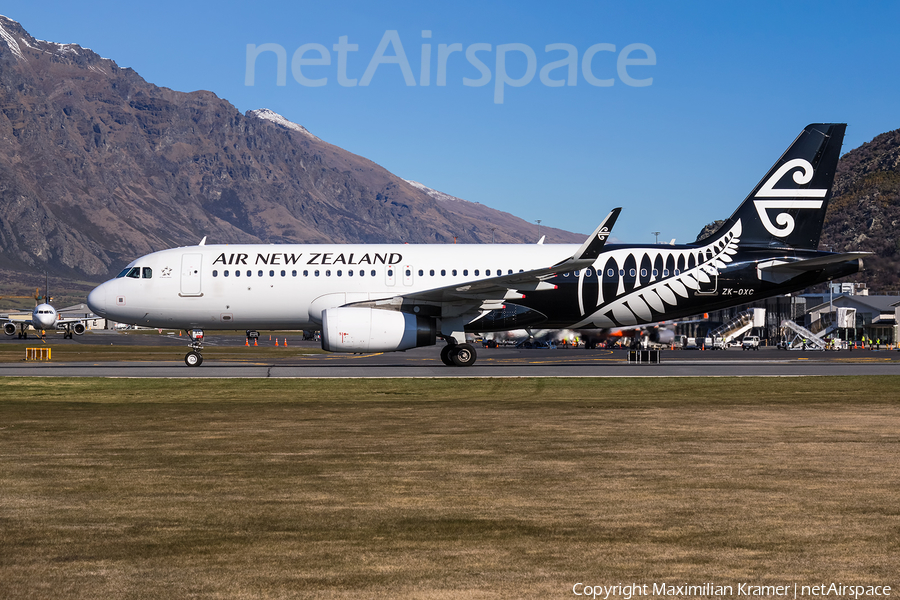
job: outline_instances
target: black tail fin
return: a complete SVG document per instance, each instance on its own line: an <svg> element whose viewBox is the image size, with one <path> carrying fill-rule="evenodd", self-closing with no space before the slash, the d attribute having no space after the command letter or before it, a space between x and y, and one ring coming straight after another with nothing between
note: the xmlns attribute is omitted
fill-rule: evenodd
<svg viewBox="0 0 900 600"><path fill-rule="evenodd" d="M827 207L832 195L832 187L846 124L811 124L806 127L720 230L726 230L740 221L740 238L743 245L757 245L817 250Z"/></svg>

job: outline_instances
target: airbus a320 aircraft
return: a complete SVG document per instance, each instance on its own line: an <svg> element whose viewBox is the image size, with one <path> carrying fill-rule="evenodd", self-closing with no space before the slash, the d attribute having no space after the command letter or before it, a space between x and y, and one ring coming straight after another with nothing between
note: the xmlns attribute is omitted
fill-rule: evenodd
<svg viewBox="0 0 900 600"><path fill-rule="evenodd" d="M3 327L6 335L11 336L16 334L18 328L18 335L19 339L28 337L28 326L37 331L52 330L60 329L64 331L64 338L71 339L73 335L83 335L86 329L83 320L76 318L61 318L55 308L47 302L43 302L36 305L32 312L30 319L25 319L10 317L0 318L0 321L4 321Z"/></svg>
<svg viewBox="0 0 900 600"><path fill-rule="evenodd" d="M842 124L809 124L734 213L712 236L688 245L605 245L620 209L614 209L582 245L203 245L164 250L134 260L114 279L97 286L87 298L92 312L119 322L151 327L186 329L192 341L184 362L192 366L200 365L204 329L322 329L322 349L335 352L370 352L397 351L446 342L439 355L446 365L467 366L476 362L476 350L465 342L465 331L482 332L527 328L582 329L623 327L680 318L797 290L859 271L863 253L828 253L817 249L846 125Z"/></svg>

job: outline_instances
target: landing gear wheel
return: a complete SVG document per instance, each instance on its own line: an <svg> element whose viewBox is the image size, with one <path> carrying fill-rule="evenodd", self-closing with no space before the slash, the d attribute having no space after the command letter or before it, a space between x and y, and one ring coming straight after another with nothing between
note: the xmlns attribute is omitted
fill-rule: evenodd
<svg viewBox="0 0 900 600"><path fill-rule="evenodd" d="M441 349L440 356L442 362L447 366L455 366L455 365L451 358L451 353L455 347L448 344Z"/></svg>
<svg viewBox="0 0 900 600"><path fill-rule="evenodd" d="M186 354L184 361L185 360L186 365L194 367L195 366L200 366L203 361L202 355L195 351L191 351Z"/></svg>
<svg viewBox="0 0 900 600"><path fill-rule="evenodd" d="M475 348L469 344L461 344L456 346L450 356L454 365L462 367L471 366L475 361L477 356L476 355Z"/></svg>

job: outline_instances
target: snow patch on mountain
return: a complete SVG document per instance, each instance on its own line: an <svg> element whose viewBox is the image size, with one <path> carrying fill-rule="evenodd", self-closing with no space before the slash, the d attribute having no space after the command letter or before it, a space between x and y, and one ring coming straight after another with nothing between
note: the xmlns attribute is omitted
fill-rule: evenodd
<svg viewBox="0 0 900 600"><path fill-rule="evenodd" d="M269 109L265 108L247 111L246 116L253 117L269 121L283 128L299 132L313 139L319 139L311 133L304 127L287 119L281 115Z"/></svg>
<svg viewBox="0 0 900 600"><path fill-rule="evenodd" d="M478 204L439 191L429 187L419 182L412 180L404 180L404 181L435 199L444 202L452 201L459 202L465 202L471 204Z"/></svg>
<svg viewBox="0 0 900 600"><path fill-rule="evenodd" d="M20 43L29 49L48 54L64 55L68 54L81 55L83 50L90 54L91 50L72 43L60 43L36 39L26 32L16 20L0 15L0 37L7 45L19 61L27 61L27 58L21 50ZM9 31L11 29L18 34L18 41L14 34Z"/></svg>
<svg viewBox="0 0 900 600"><path fill-rule="evenodd" d="M57 48L58 52L62 54L71 53L78 55L79 54L78 50L80 47L79 45L72 43L65 43L67 44L38 40Z"/></svg>
<svg viewBox="0 0 900 600"><path fill-rule="evenodd" d="M5 41L11 52L15 55L17 60L25 61L26 59L16 40L3 26L3 21L0 21L0 39ZM2 17L3 20L8 20L14 22L6 17Z"/></svg>

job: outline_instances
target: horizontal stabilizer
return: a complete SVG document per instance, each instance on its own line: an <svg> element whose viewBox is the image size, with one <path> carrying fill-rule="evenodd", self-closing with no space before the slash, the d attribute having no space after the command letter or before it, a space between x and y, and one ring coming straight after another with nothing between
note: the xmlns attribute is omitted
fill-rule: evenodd
<svg viewBox="0 0 900 600"><path fill-rule="evenodd" d="M763 272L782 273L819 270L827 266L860 259L873 254L869 252L850 252L827 255L815 258L790 262L778 261L771 261L769 264L763 263L758 264L758 269Z"/></svg>

